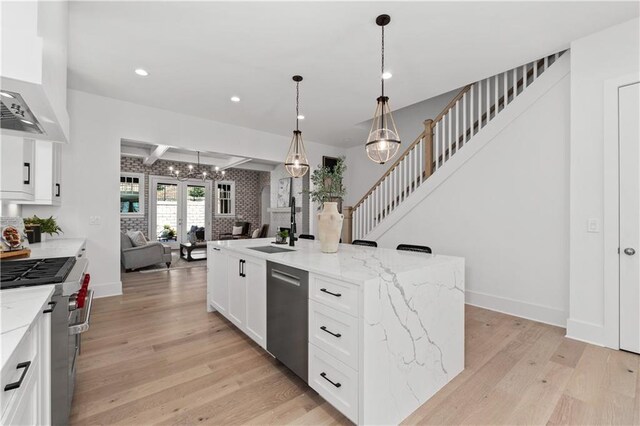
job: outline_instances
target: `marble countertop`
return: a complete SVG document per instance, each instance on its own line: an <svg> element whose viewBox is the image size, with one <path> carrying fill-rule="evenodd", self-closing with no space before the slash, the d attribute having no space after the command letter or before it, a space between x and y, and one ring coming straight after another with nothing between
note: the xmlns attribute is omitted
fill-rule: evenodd
<svg viewBox="0 0 640 426"><path fill-rule="evenodd" d="M31 325L46 307L48 301L55 289L55 285L48 285L44 286L28 287L3 290L0 293L0 337L1 341L0 358L0 368L3 368L26 334Z"/></svg>
<svg viewBox="0 0 640 426"><path fill-rule="evenodd" d="M460 261L461 258L441 255L409 252L383 248L375 248L345 244L340 245L337 253L329 254L320 252L320 242L311 240L298 240L295 247L272 244L273 238L256 239L211 241L208 245L225 249L245 255L263 259L283 264L341 280L359 284L379 277L381 273L396 274L414 271L433 266ZM270 254L250 249L259 246L274 246L293 250L288 252Z"/></svg>
<svg viewBox="0 0 640 426"><path fill-rule="evenodd" d="M76 256L86 241L84 238L62 238L58 239L48 239L47 241L39 243L34 243L29 245L31 252L30 258L35 259L58 257L69 257Z"/></svg>

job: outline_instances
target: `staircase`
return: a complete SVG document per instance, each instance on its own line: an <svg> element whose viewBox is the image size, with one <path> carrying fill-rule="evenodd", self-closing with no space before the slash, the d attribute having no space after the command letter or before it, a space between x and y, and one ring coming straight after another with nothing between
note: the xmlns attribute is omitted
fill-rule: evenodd
<svg viewBox="0 0 640 426"><path fill-rule="evenodd" d="M556 63L566 51L562 51L488 78L465 86L434 119L429 119L424 122L425 129L399 157L389 169L353 207L344 207L346 239L365 239L393 213L397 211L427 180L443 172L452 158L469 144L473 143L475 136L482 132L485 127L534 84L541 75Z"/></svg>

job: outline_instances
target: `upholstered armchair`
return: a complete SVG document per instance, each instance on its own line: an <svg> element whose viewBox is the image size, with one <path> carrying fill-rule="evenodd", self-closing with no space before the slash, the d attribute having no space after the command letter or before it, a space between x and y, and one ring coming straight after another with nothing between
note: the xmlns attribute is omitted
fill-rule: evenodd
<svg viewBox="0 0 640 426"><path fill-rule="evenodd" d="M170 267L172 259L171 248L159 242L150 242L145 245L135 247L129 236L121 232L121 263L127 272L136 269L160 263L166 263L167 267Z"/></svg>
<svg viewBox="0 0 640 426"><path fill-rule="evenodd" d="M233 226L238 230L234 233L233 231L219 234L219 240L238 239L243 239L250 238L250 222L236 221Z"/></svg>

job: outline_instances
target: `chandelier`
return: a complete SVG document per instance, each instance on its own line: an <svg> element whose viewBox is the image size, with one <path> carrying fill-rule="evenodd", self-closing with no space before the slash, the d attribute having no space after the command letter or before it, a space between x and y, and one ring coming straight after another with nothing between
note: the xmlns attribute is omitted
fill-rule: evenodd
<svg viewBox="0 0 640 426"><path fill-rule="evenodd" d="M197 166L195 167L191 164L188 165L188 173L181 174L179 169L173 166L169 166L169 173L171 176L179 181L186 181L192 179L200 179L204 181L208 179L213 180L217 180L222 179L225 175L225 171L216 166L213 174L209 174L205 171L199 172L195 170L201 170L200 159L200 153L201 152L197 151Z"/></svg>
<svg viewBox="0 0 640 426"><path fill-rule="evenodd" d="M287 171L292 177L296 178L304 176L309 169L309 165L304 146L302 137L302 133L299 129L299 119L302 117L299 113L299 83L303 80L302 76L296 75L292 78L296 83L296 130L293 131L293 136L289 150L284 164Z"/></svg>
<svg viewBox="0 0 640 426"><path fill-rule="evenodd" d="M383 164L393 158L397 152L401 143L389 104L389 99L384 93L384 83L385 79L390 77L390 74L385 74L384 67L384 28L390 21L390 15L381 15L376 18L376 24L381 27L381 96L377 98L377 103L371 129L365 147L369 159L379 164Z"/></svg>

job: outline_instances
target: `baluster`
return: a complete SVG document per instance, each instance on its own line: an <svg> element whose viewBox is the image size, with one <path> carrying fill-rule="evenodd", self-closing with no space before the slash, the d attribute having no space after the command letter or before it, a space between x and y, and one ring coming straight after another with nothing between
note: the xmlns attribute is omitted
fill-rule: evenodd
<svg viewBox="0 0 640 426"><path fill-rule="evenodd" d="M467 141L467 97L468 93L463 94L462 103L462 107L463 111L462 120L462 139L463 145L465 145Z"/></svg>
<svg viewBox="0 0 640 426"><path fill-rule="evenodd" d="M440 134L440 121L439 121L435 123L434 131L435 149L435 158L434 171L438 169L439 147L440 137L439 132Z"/></svg>
<svg viewBox="0 0 640 426"><path fill-rule="evenodd" d="M486 99L485 126L489 123L490 118L491 92L491 79L487 77L486 82Z"/></svg>
<svg viewBox="0 0 640 426"><path fill-rule="evenodd" d="M484 84L484 80L480 80L480 84L478 87L478 130L479 132L482 127L482 97Z"/></svg>
<svg viewBox="0 0 640 426"><path fill-rule="evenodd" d="M448 156L443 157L443 162L448 160L451 154L452 134L452 123L453 119L452 114L452 109L449 109L446 115L447 119L447 126L446 130L447 134L447 143L445 146L445 153L448 152Z"/></svg>
<svg viewBox="0 0 640 426"><path fill-rule="evenodd" d="M477 83L474 83L474 84L471 89L470 100L470 115L469 113L470 121L470 131L469 138L473 137L474 133L474 126L475 122L474 113L474 92L476 91Z"/></svg>
<svg viewBox="0 0 640 426"><path fill-rule="evenodd" d="M543 72L546 71L549 65L549 60L548 56L545 56L544 59Z"/></svg>
<svg viewBox="0 0 640 426"><path fill-rule="evenodd" d="M533 68L534 72L533 73L533 80L537 79L538 75L538 62L537 60L533 62Z"/></svg>
<svg viewBox="0 0 640 426"><path fill-rule="evenodd" d="M509 74L508 71L504 73L503 74L503 109L507 107L508 101L508 78Z"/></svg>
<svg viewBox="0 0 640 426"><path fill-rule="evenodd" d="M499 106L499 75L495 75L494 78L494 117L497 115Z"/></svg>
<svg viewBox="0 0 640 426"><path fill-rule="evenodd" d="M390 178L390 174L384 181L385 202L384 210L385 214L385 217L388 216L389 210L388 212L390 199L389 194L389 184Z"/></svg>
<svg viewBox="0 0 640 426"><path fill-rule="evenodd" d="M522 80L523 80L522 87L522 92L527 86L527 65L523 65L522 68L523 75Z"/></svg>

